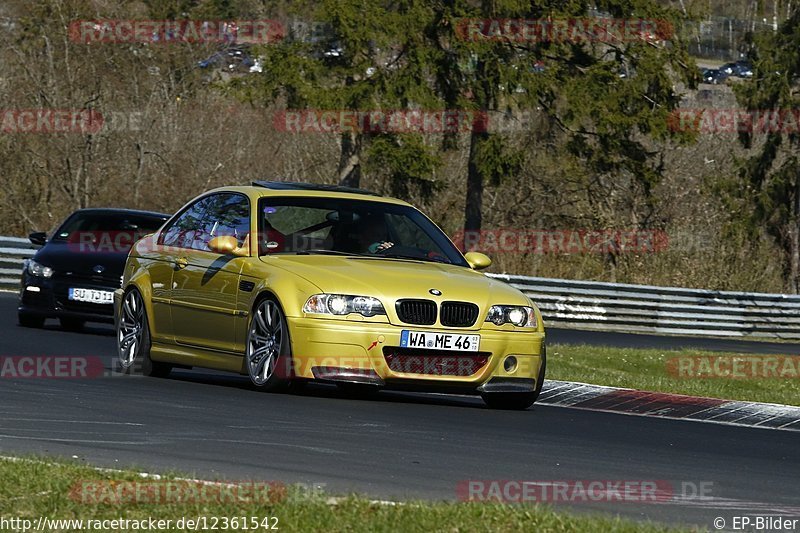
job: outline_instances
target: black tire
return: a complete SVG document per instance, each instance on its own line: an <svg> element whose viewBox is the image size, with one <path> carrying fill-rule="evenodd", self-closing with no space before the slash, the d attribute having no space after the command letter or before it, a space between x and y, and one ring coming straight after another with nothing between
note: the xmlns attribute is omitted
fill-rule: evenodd
<svg viewBox="0 0 800 533"><path fill-rule="evenodd" d="M61 326L64 330L73 331L81 331L85 325L85 321L80 319L73 318L67 317L60 317L59 320Z"/></svg>
<svg viewBox="0 0 800 533"><path fill-rule="evenodd" d="M294 375L293 368L292 350L287 321L279 303L273 297L264 297L257 302L253 309L248 326L248 330L244 360L245 369L254 387L267 392L289 392L294 389L300 390L302 386L299 381L295 386L293 379ZM258 337L272 339L272 349L259 343ZM254 355L263 351L267 354L260 358ZM275 341L279 343L278 348L273 350Z"/></svg>
<svg viewBox="0 0 800 533"><path fill-rule="evenodd" d="M539 370L535 389L533 392L521 393L482 393L482 398L488 407L493 409L512 410L525 410L532 406L538 398L542 390L546 371L546 352L543 346L542 357L542 363Z"/></svg>
<svg viewBox="0 0 800 533"><path fill-rule="evenodd" d="M37 315L27 314L29 313L18 312L18 322L20 326L28 328L41 328L44 326L45 318L41 316Z"/></svg>
<svg viewBox="0 0 800 533"><path fill-rule="evenodd" d="M151 342L147 312L141 294L135 288L128 291L123 298L123 303L116 319L116 324L118 351L118 359L122 374L139 375L150 377L167 377L171 371L172 366L166 363L154 361L150 358ZM133 348L134 354L130 354L126 351L123 357L123 342L128 339L132 332L130 328L134 318L138 320L140 335L134 337L136 344ZM138 305L134 308L124 309L125 304L133 300L138 300Z"/></svg>

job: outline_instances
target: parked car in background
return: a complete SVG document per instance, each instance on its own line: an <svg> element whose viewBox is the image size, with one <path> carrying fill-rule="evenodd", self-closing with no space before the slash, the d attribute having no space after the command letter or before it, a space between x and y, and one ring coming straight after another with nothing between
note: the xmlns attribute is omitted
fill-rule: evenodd
<svg viewBox="0 0 800 533"><path fill-rule="evenodd" d="M133 244L140 238L155 231L168 219L169 215L153 212L118 209L81 209L70 215L50 237L44 232L31 233L29 238L33 244L42 246L31 259L24 262L18 308L18 322L25 327L42 327L47 318L58 318L65 329L78 330L87 322L113 322L113 291L120 287L123 270L127 256Z"/></svg>
<svg viewBox="0 0 800 533"><path fill-rule="evenodd" d="M719 69L705 69L702 73L702 82L716 85L725 83L729 76L729 75Z"/></svg>
<svg viewBox="0 0 800 533"><path fill-rule="evenodd" d="M237 46L218 51L207 58L198 62L198 67L202 69L217 69L229 72L250 72L256 62L245 47Z"/></svg>
<svg viewBox="0 0 800 533"><path fill-rule="evenodd" d="M752 65L749 61L741 60L740 61L727 63L721 66L719 70L729 76L741 78L750 78L753 76Z"/></svg>

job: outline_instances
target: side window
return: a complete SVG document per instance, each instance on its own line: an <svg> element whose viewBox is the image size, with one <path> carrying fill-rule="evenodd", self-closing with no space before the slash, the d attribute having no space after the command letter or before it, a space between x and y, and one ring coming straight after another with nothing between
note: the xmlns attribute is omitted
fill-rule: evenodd
<svg viewBox="0 0 800 533"><path fill-rule="evenodd" d="M224 236L234 236L237 240L238 246L242 247L250 232L250 218L249 199L244 195L226 193L210 196L204 220L204 226L208 231L210 238Z"/></svg>
<svg viewBox="0 0 800 533"><path fill-rule="evenodd" d="M186 210L163 231L161 237L161 244L165 246L181 248L196 249L205 249L205 243L209 240L204 235L202 229L202 222L206 207L208 197L197 201Z"/></svg>
<svg viewBox="0 0 800 533"><path fill-rule="evenodd" d="M230 235L236 237L240 246L244 243L249 231L250 224L249 217L249 201L245 196L229 193L222 193L208 196L197 201L185 211L162 233L161 245L174 247L208 251L207 243L214 237Z"/></svg>

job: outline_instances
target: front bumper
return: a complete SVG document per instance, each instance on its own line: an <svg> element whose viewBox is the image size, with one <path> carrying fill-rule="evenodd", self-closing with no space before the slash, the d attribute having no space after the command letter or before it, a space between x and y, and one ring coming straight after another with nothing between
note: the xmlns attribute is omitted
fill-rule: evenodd
<svg viewBox="0 0 800 533"><path fill-rule="evenodd" d="M287 319L293 348L293 372L296 377L329 381L364 383L394 388L472 392L531 392L536 389L545 348L545 334L538 331L461 330L449 328L431 328L416 326L402 327L386 323L291 317ZM417 350L421 363L412 368L391 366L385 357L399 348L402 329L448 333L480 335L480 354L485 354L485 364L473 366L476 371L442 375L424 363L434 352L422 349ZM474 352L436 352L437 357L452 358L450 369L457 368L462 359L474 356ZM504 363L509 355L517 359L513 368L506 369Z"/></svg>
<svg viewBox="0 0 800 533"><path fill-rule="evenodd" d="M97 304L72 301L68 299L68 287L76 287L112 291L116 288L102 282L83 280L72 282L55 278L48 279L35 277L23 272L21 283L18 307L18 312L25 314L47 318L72 318L93 322L114 323L113 304Z"/></svg>

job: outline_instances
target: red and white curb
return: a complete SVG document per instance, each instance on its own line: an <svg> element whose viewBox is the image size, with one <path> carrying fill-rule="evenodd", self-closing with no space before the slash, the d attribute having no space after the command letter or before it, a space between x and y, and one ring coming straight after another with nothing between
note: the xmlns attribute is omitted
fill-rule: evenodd
<svg viewBox="0 0 800 533"><path fill-rule="evenodd" d="M795 431L800 431L800 407L766 403L738 401L690 396L675 394L643 391L572 382L547 380L536 404L551 405L590 410L644 416L692 420L738 426Z"/></svg>

